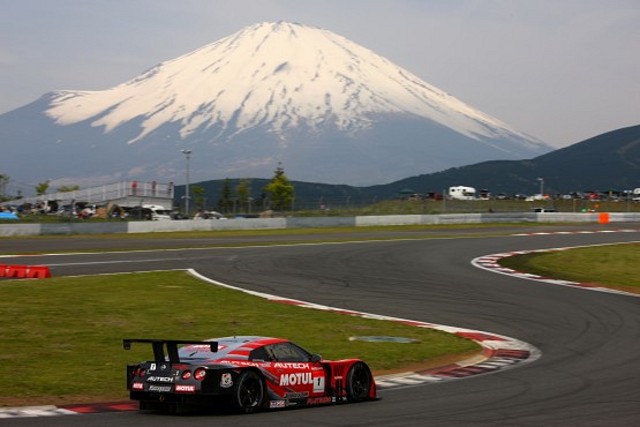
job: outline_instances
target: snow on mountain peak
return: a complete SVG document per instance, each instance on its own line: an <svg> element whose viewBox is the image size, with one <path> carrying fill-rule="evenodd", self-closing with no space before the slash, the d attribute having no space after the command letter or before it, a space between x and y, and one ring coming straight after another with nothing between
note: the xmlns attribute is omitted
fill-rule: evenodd
<svg viewBox="0 0 640 427"><path fill-rule="evenodd" d="M517 133L498 120L476 110L373 52L325 29L293 23L279 22L252 25L220 40L172 60L165 61L130 81L104 91L58 91L46 112L58 125L68 125L87 120L108 132L133 119L142 120L139 134L129 142L136 142L166 123L178 123L183 139L195 131L217 126L235 133L260 125L267 125L276 133L303 124L315 129L322 124L331 124L341 130L351 132L368 127L377 114L405 113L429 119L474 139Z"/></svg>

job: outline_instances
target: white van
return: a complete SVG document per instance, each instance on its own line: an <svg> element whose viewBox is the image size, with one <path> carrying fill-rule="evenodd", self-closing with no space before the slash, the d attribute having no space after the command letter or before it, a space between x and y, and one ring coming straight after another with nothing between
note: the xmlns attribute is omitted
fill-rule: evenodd
<svg viewBox="0 0 640 427"><path fill-rule="evenodd" d="M143 204L141 207L146 208L151 210L151 220L171 220L171 210L164 207L160 205L148 204Z"/></svg>

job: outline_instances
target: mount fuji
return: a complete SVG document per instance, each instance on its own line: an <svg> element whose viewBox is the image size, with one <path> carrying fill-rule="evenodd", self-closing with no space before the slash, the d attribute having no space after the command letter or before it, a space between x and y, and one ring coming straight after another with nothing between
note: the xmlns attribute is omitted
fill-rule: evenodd
<svg viewBox="0 0 640 427"><path fill-rule="evenodd" d="M532 158L553 150L547 145L466 104L375 53L325 29L293 23L279 22L255 24L206 46L156 66L129 81L103 91L62 90L51 92L31 103L0 116L0 142L3 148L2 172L14 180L37 183L47 179L84 186L124 180L184 181L185 159L180 150L192 150L190 168L192 181L226 178L270 177L280 162L291 180L368 186L488 160Z"/></svg>

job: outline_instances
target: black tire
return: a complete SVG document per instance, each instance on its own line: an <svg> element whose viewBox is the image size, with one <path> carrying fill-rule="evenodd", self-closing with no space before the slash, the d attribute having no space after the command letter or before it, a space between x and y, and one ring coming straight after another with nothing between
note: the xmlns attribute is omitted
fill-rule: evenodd
<svg viewBox="0 0 640 427"><path fill-rule="evenodd" d="M353 365L348 371L346 379L346 397L349 402L361 402L368 399L370 390L372 383L372 375L367 365L361 361Z"/></svg>
<svg viewBox="0 0 640 427"><path fill-rule="evenodd" d="M243 371L238 377L235 384L232 397L235 410L240 413L252 413L261 409L263 405L265 396L265 388L263 379L257 372L248 370L249 371Z"/></svg>

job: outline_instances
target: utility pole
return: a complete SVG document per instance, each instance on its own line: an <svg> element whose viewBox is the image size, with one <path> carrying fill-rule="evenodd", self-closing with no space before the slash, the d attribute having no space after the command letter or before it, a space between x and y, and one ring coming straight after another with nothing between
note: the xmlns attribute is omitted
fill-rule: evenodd
<svg viewBox="0 0 640 427"><path fill-rule="evenodd" d="M185 215L189 218L189 209L190 211L189 202L190 197L189 190L190 178L189 173L189 169L190 157L192 153L192 150L186 149L182 149L181 152L185 155L186 159L186 174L185 197Z"/></svg>
<svg viewBox="0 0 640 427"><path fill-rule="evenodd" d="M540 195L543 200L544 198L544 179L540 177L537 178L537 179L540 183Z"/></svg>

